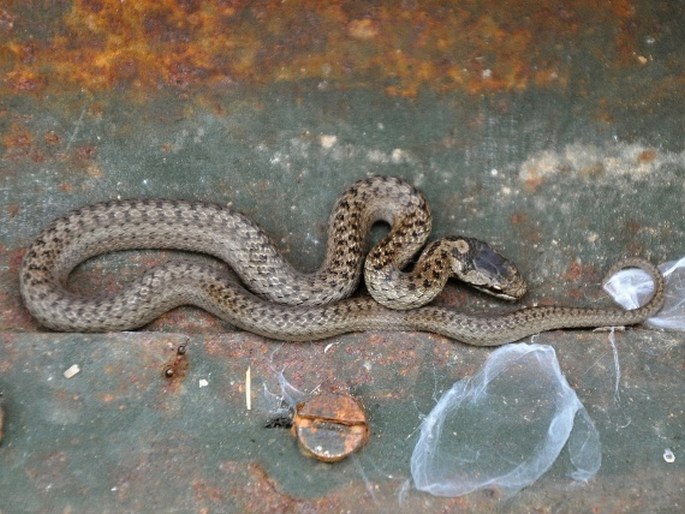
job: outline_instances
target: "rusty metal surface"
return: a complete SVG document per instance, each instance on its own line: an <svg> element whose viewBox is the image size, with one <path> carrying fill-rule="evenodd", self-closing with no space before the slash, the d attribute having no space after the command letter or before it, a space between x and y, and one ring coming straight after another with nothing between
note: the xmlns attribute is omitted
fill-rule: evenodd
<svg viewBox="0 0 685 514"><path fill-rule="evenodd" d="M409 476L409 459L421 418L433 405L436 398L455 381L478 370L489 350L460 346L440 338L420 335L369 334L346 336L324 344L277 345L246 334L192 335L188 341L189 370L183 381L171 383L161 375L165 362L188 337L182 334L133 333L89 336L19 333L2 335L0 385L5 394L6 425L2 451L3 512L78 510L84 512L149 511L153 510L258 512L289 511L354 512L440 510L492 511L502 504L493 496L481 492L457 499L436 498L404 488ZM558 467L508 503L511 512L546 511L549 505L559 505L562 511L669 511L683 486L682 463L667 464L662 457L665 448L677 443L684 417L679 399L685 393L677 363L682 364L682 338L637 330L616 335L622 373L620 395L615 394L616 372L607 333L542 335L538 341L554 344L567 379L587 406L602 437L603 459L601 473L585 487L573 485ZM374 434L364 450L337 464L318 463L303 455L288 430L263 428L275 405L270 393L279 394L279 372L295 387L308 392L328 384L347 387L364 402ZM253 410L246 410L244 377L248 365L252 368ZM62 372L77 363L82 371L68 380Z"/></svg>
<svg viewBox="0 0 685 514"><path fill-rule="evenodd" d="M357 334L313 344L283 344L237 332L197 309L177 309L138 333L91 336L45 333L21 306L16 275L25 248L48 221L82 204L118 197L175 197L229 203L258 221L299 268L311 271L322 258L327 214L336 197L351 181L375 172L405 177L424 190L434 210L436 234L463 233L489 240L520 265L532 285L526 302L596 305L606 300L597 285L605 269L622 256L636 253L658 262L683 256L685 248L685 103L685 8L681 2L470 2L146 1L93 0L66 2L5 2L0 5L0 386L4 412L0 453L0 512L105 511L377 511L460 510L486 513L502 507L496 495L476 494L458 499L437 499L404 487L418 424L443 389L477 370L488 353L426 334ZM604 460L599 475L582 489L553 472L506 504L513 512L674 511L685 501L682 451L683 335L636 329L616 336L621 373L617 398L614 387L616 371L606 333L554 333L539 340L555 345L564 371L600 429ZM349 388L367 407L373 436L362 451L339 465L316 463L302 456L287 430L263 429L275 401L261 387L277 393L280 371L304 392L322 385ZM75 272L72 282L76 290L113 289L148 266L175 257L171 252L135 252L95 259ZM497 304L452 285L437 301L474 312ZM244 409L245 370L252 366L255 409ZM174 352L187 340L187 367ZM62 373L74 363L82 370L69 380ZM663 461L665 448L675 451L675 463ZM170 364L180 371L169 379L162 376Z"/></svg>
<svg viewBox="0 0 685 514"><path fill-rule="evenodd" d="M0 13L0 29L10 40L4 45L6 86L14 91L38 94L54 89L56 83L90 91L133 90L137 99L146 102L149 89L163 86L178 90L238 88L311 79L329 82L336 87L360 87L381 91L393 96L415 97L425 88L442 93L466 91L471 94L520 91L534 87L562 89L577 81L577 59L605 65L595 73L618 74L650 65L655 45L674 52L681 27L663 24L676 19L681 6L665 2L643 3L626 0L601 4L586 0L572 3L549 0L528 4L520 1L406 2L331 2L266 0L257 2L225 1L138 2L130 7L117 0L77 0L73 2L8 2ZM654 87L652 100L671 96L669 91ZM682 63L665 63L678 69L682 73Z"/></svg>

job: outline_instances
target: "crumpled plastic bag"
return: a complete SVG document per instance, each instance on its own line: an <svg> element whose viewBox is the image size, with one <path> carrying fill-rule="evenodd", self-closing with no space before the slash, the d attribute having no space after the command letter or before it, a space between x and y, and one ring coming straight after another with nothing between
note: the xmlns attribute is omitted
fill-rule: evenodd
<svg viewBox="0 0 685 514"><path fill-rule="evenodd" d="M570 475L574 480L587 481L595 475L601 465L601 447L598 433L587 412L562 374L553 348L545 345L520 343L504 346L491 354L481 370L475 376L458 381L446 392L422 423L420 436L411 459L411 472L416 489L440 496L459 496L481 489L497 489L507 498L534 482L551 467L563 449L567 448Z"/></svg>
<svg viewBox="0 0 685 514"><path fill-rule="evenodd" d="M685 331L685 257L675 261L669 261L659 266L666 283L666 296L664 306L657 315L647 320L648 325L660 329ZM627 309L634 309L645 303L654 290L653 282L647 273L640 269L633 268L622 270L613 275L603 287L614 299L618 303Z"/></svg>

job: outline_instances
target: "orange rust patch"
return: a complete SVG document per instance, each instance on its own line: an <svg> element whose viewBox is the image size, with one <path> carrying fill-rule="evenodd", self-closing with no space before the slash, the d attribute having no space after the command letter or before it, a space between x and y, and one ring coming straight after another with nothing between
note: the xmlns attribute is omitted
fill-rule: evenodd
<svg viewBox="0 0 685 514"><path fill-rule="evenodd" d="M555 48L592 44L594 27L601 26L605 32L615 34L611 47L602 48L604 61L616 56L619 66L635 65L634 56L640 47L639 32L635 30L636 9L632 0L599 3L589 0L566 3L554 0L526 3L512 0L449 2L434 0L411 3L385 1L368 5L342 0L319 2L311 0L265 0L261 2L192 2L179 0L123 2L119 0L73 0L51 28L51 39L30 39L16 27L30 24L30 9L18 6L0 11L0 28L5 36L0 51L9 66L2 71L4 82L17 92L38 92L48 87L63 88L65 84L92 90L129 86L134 90L155 89L161 85L183 90L199 85L242 83L258 84L309 79L337 81L345 87L384 83L387 94L413 97L424 87L440 92L460 90L475 94L491 91L519 91L533 85L544 87L566 86L570 67Z"/></svg>
<svg viewBox="0 0 685 514"><path fill-rule="evenodd" d="M33 135L21 125L13 124L8 132L3 137L3 143L6 149L11 152L13 150L17 151L20 153L27 153L33 142Z"/></svg>

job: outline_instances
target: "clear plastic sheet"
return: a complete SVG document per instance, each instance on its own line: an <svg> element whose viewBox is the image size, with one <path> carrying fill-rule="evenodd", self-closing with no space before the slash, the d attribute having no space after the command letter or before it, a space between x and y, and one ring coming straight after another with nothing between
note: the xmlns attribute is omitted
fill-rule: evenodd
<svg viewBox="0 0 685 514"><path fill-rule="evenodd" d="M663 329L685 331L685 256L679 260L667 262L659 266L666 282L666 298L664 306L657 315L647 320L647 324L653 327ZM620 271L611 277L604 286L605 290L612 296L617 303L628 309L634 309L645 303L651 294L654 288L652 281L647 273L639 269L626 269Z"/></svg>
<svg viewBox="0 0 685 514"><path fill-rule="evenodd" d="M445 393L422 423L420 436L411 459L412 478L417 489L439 496L459 496L481 489L497 489L506 497L533 483L550 468L565 447L568 454L569 474L574 480L587 481L595 475L601 465L601 449L598 433L587 412L562 374L553 347L536 344L510 344L492 353L481 370L474 377L461 380Z"/></svg>

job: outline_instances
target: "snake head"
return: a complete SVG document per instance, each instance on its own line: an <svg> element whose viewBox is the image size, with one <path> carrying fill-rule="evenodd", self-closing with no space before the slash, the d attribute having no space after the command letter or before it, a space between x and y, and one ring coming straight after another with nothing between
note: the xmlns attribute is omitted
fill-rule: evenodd
<svg viewBox="0 0 685 514"><path fill-rule="evenodd" d="M477 239L466 237L457 236L446 239L451 243L452 258L452 271L457 278L477 289L498 298L512 301L520 299L527 292L527 285L515 264L505 258L493 249L489 244Z"/></svg>

